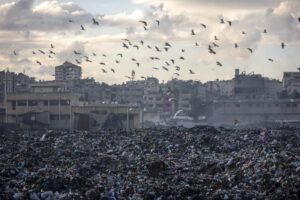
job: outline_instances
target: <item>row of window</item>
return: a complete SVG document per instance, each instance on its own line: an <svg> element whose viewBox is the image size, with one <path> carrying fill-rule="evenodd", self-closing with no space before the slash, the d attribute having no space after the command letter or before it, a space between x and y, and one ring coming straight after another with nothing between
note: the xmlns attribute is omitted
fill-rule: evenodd
<svg viewBox="0 0 300 200"><path fill-rule="evenodd" d="M28 100L18 100L17 102L17 106L38 106L39 102L43 102L41 103L45 106L51 105L49 106L58 106L60 102L61 107L62 106L65 106L70 105L70 100L48 100L50 101L46 100L42 101L30 100L26 101ZM12 101L12 109L14 110L16 106L16 101Z"/></svg>
<svg viewBox="0 0 300 200"><path fill-rule="evenodd" d="M248 103L247 107L248 106L250 108L255 107L259 108L264 107L272 108L273 107L278 108L279 106L284 107L284 106L288 108L293 108L291 107L295 108L298 107L298 104L296 103L279 104L279 103L272 104L268 104L256 103L257 104ZM238 102L236 105L235 103L235 107L238 108L241 106Z"/></svg>

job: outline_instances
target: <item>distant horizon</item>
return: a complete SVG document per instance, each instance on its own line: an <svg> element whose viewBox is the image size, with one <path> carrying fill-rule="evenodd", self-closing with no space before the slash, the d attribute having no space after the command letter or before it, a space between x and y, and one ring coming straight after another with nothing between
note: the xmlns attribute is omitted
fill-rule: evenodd
<svg viewBox="0 0 300 200"><path fill-rule="evenodd" d="M214 0L187 0L183 2L179 0L105 0L101 1L93 0L80 1L76 0L47 1L43 0L3 0L0 4L0 71L7 68L17 73L25 71L39 80L53 81L54 67L67 60L82 67L82 74L84 78L92 77L98 82L104 82L108 84L125 83L133 70L138 80L141 76L157 77L160 82L177 78L181 80L195 80L203 82L232 79L236 68L249 73L254 72L273 79L282 80L283 72L296 71L300 64L299 56L300 48L300 0L226 0L222 1Z"/></svg>

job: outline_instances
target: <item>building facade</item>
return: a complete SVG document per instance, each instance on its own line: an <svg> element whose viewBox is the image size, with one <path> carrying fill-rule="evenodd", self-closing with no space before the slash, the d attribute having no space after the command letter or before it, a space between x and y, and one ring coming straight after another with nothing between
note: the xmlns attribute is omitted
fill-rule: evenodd
<svg viewBox="0 0 300 200"><path fill-rule="evenodd" d="M59 66L55 67L55 80L58 81L66 81L77 80L81 79L82 71L80 66L78 66L66 61L66 62Z"/></svg>

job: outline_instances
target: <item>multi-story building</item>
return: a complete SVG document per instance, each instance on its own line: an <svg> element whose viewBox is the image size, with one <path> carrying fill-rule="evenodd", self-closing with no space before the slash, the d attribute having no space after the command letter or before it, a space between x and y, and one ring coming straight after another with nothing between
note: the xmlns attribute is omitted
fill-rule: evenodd
<svg viewBox="0 0 300 200"><path fill-rule="evenodd" d="M58 81L66 81L77 80L81 79L82 71L80 66L78 66L66 61L66 62L59 66L55 67L55 80Z"/></svg>
<svg viewBox="0 0 300 200"><path fill-rule="evenodd" d="M296 92L300 93L300 68L298 68L298 72L284 72L283 77L283 86L286 91L290 94L295 91L298 91Z"/></svg>

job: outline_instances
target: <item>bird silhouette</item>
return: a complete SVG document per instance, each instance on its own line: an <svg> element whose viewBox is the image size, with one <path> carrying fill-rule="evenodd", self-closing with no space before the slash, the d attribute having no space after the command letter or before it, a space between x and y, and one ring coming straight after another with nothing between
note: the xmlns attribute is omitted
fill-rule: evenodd
<svg viewBox="0 0 300 200"><path fill-rule="evenodd" d="M174 73L174 75L179 76L180 76L179 73ZM173 99L171 98L168 100L171 101L170 99Z"/></svg>
<svg viewBox="0 0 300 200"><path fill-rule="evenodd" d="M101 65L107 65L103 62L98 63Z"/></svg>
<svg viewBox="0 0 300 200"><path fill-rule="evenodd" d="M298 19L299 23L300 21L300 16Z"/></svg>
<svg viewBox="0 0 300 200"><path fill-rule="evenodd" d="M76 59L74 60L78 63L76 64L80 64L82 63L78 60Z"/></svg>
<svg viewBox="0 0 300 200"><path fill-rule="evenodd" d="M14 55L17 56L17 55L16 51L13 51Z"/></svg>
<svg viewBox="0 0 300 200"><path fill-rule="evenodd" d="M137 48L138 51L139 49L138 45L133 45L133 47Z"/></svg>
<svg viewBox="0 0 300 200"><path fill-rule="evenodd" d="M179 59L184 60L184 57L181 56Z"/></svg>
<svg viewBox="0 0 300 200"><path fill-rule="evenodd" d="M253 50L250 48L246 48L252 53L253 53Z"/></svg>
<svg viewBox="0 0 300 200"><path fill-rule="evenodd" d="M144 24L144 26L147 26L147 22L142 20L138 21Z"/></svg>
<svg viewBox="0 0 300 200"><path fill-rule="evenodd" d="M268 59L270 62L274 62L274 60L270 58Z"/></svg>
<svg viewBox="0 0 300 200"><path fill-rule="evenodd" d="M45 52L41 50L38 50L40 53L45 54Z"/></svg>
<svg viewBox="0 0 300 200"><path fill-rule="evenodd" d="M69 23L73 23L75 21L71 20L68 20Z"/></svg>
<svg viewBox="0 0 300 200"><path fill-rule="evenodd" d="M97 22L95 18L91 19L93 20L93 24L94 24L98 26L99 26L99 22L98 21Z"/></svg>
<svg viewBox="0 0 300 200"><path fill-rule="evenodd" d="M50 58L52 58L52 56L50 55L47 56Z"/></svg>
<svg viewBox="0 0 300 200"><path fill-rule="evenodd" d="M128 50L129 46L127 44L123 43L122 43L124 48L127 48Z"/></svg>
<svg viewBox="0 0 300 200"><path fill-rule="evenodd" d="M151 49L152 47L149 45L147 45L147 48Z"/></svg>
<svg viewBox="0 0 300 200"><path fill-rule="evenodd" d="M165 46L170 47L172 46L167 42L166 41Z"/></svg>
<svg viewBox="0 0 300 200"><path fill-rule="evenodd" d="M230 20L227 21L229 25L230 27L232 25L232 21L228 21Z"/></svg>
<svg viewBox="0 0 300 200"><path fill-rule="evenodd" d="M138 68L140 65L141 64L137 62L136 64Z"/></svg>
<svg viewBox="0 0 300 200"><path fill-rule="evenodd" d="M216 35L215 37L214 35L214 40L219 40Z"/></svg>
<svg viewBox="0 0 300 200"><path fill-rule="evenodd" d="M155 47L156 51L160 52L161 51L156 45Z"/></svg>
<svg viewBox="0 0 300 200"><path fill-rule="evenodd" d="M32 51L32 54L36 54L35 51Z"/></svg>
<svg viewBox="0 0 300 200"><path fill-rule="evenodd" d="M166 71L169 71L168 68L167 68L164 66L161 67Z"/></svg>
<svg viewBox="0 0 300 200"><path fill-rule="evenodd" d="M170 61L173 63L171 64L175 64L175 60L174 59L170 59Z"/></svg>
<svg viewBox="0 0 300 200"><path fill-rule="evenodd" d="M121 53L117 54L117 56L123 57L123 55L124 54Z"/></svg>
<svg viewBox="0 0 300 200"><path fill-rule="evenodd" d="M215 42L211 43L215 46L213 47L218 47L220 46L215 43Z"/></svg>
<svg viewBox="0 0 300 200"><path fill-rule="evenodd" d="M73 51L75 55L80 55L81 53L76 51L75 49L74 51Z"/></svg>
<svg viewBox="0 0 300 200"><path fill-rule="evenodd" d="M152 67L153 69L158 70L160 69L156 67Z"/></svg>
<svg viewBox="0 0 300 200"><path fill-rule="evenodd" d="M52 47L50 48L54 48L54 45L53 44L49 45Z"/></svg>
<svg viewBox="0 0 300 200"><path fill-rule="evenodd" d="M193 29L191 31L191 35L196 35Z"/></svg>
<svg viewBox="0 0 300 200"><path fill-rule="evenodd" d="M223 18L221 18L220 21L220 23L224 24L225 23Z"/></svg>
<svg viewBox="0 0 300 200"><path fill-rule="evenodd" d="M208 27L204 24L200 24L205 28Z"/></svg>
<svg viewBox="0 0 300 200"><path fill-rule="evenodd" d="M281 44L282 49L286 48L285 47L285 43L283 41Z"/></svg>
<svg viewBox="0 0 300 200"><path fill-rule="evenodd" d="M247 33L243 31L242 34L246 34Z"/></svg>
<svg viewBox="0 0 300 200"><path fill-rule="evenodd" d="M41 62L37 60L36 63L40 65L42 65L42 63Z"/></svg>
<svg viewBox="0 0 300 200"><path fill-rule="evenodd" d="M111 70L114 74L115 72L115 71L112 67Z"/></svg>
<svg viewBox="0 0 300 200"><path fill-rule="evenodd" d="M199 45L196 41L195 46L199 46Z"/></svg>
<svg viewBox="0 0 300 200"><path fill-rule="evenodd" d="M209 48L209 53L213 54L217 54L216 53L213 49Z"/></svg>
<svg viewBox="0 0 300 200"><path fill-rule="evenodd" d="M190 68L189 70L190 74L195 74Z"/></svg>
<svg viewBox="0 0 300 200"><path fill-rule="evenodd" d="M133 61L136 61L136 59L134 58L130 59Z"/></svg>
<svg viewBox="0 0 300 200"><path fill-rule="evenodd" d="M102 72L104 73L108 73L107 72L106 70L102 68Z"/></svg>
<svg viewBox="0 0 300 200"><path fill-rule="evenodd" d="M146 26L144 26L144 30L147 31L148 30Z"/></svg>
<svg viewBox="0 0 300 200"><path fill-rule="evenodd" d="M115 62L118 64L121 62L117 60Z"/></svg>
<svg viewBox="0 0 300 200"><path fill-rule="evenodd" d="M103 57L107 57L106 54L102 54Z"/></svg>
<svg viewBox="0 0 300 200"><path fill-rule="evenodd" d="M140 41L141 45L144 45L144 41L140 40L142 41Z"/></svg>
<svg viewBox="0 0 300 200"><path fill-rule="evenodd" d="M93 54L92 52L93 56L97 56L96 53L93 52Z"/></svg>
<svg viewBox="0 0 300 200"><path fill-rule="evenodd" d="M222 64L218 61L215 63L220 66L222 66Z"/></svg>
<svg viewBox="0 0 300 200"><path fill-rule="evenodd" d="M185 51L185 49L181 49L181 52L184 53Z"/></svg>
<svg viewBox="0 0 300 200"><path fill-rule="evenodd" d="M85 27L84 29L83 25L81 25L81 30L84 31L85 31Z"/></svg>
<svg viewBox="0 0 300 200"><path fill-rule="evenodd" d="M158 20L156 20L157 25L159 26L160 25L160 21Z"/></svg>
<svg viewBox="0 0 300 200"><path fill-rule="evenodd" d="M49 53L55 55L57 54L51 50L49 50Z"/></svg>
<svg viewBox="0 0 300 200"><path fill-rule="evenodd" d="M171 66L170 65L167 61L165 62L167 66Z"/></svg>
<svg viewBox="0 0 300 200"><path fill-rule="evenodd" d="M166 47L163 48L167 53L168 49L167 47Z"/></svg>
<svg viewBox="0 0 300 200"><path fill-rule="evenodd" d="M267 33L267 31L268 30L264 29L263 33Z"/></svg>
<svg viewBox="0 0 300 200"><path fill-rule="evenodd" d="M236 43L234 45L236 49L238 46L238 44Z"/></svg>
<svg viewBox="0 0 300 200"><path fill-rule="evenodd" d="M175 69L178 71L180 71L180 67L179 66L175 66Z"/></svg>

